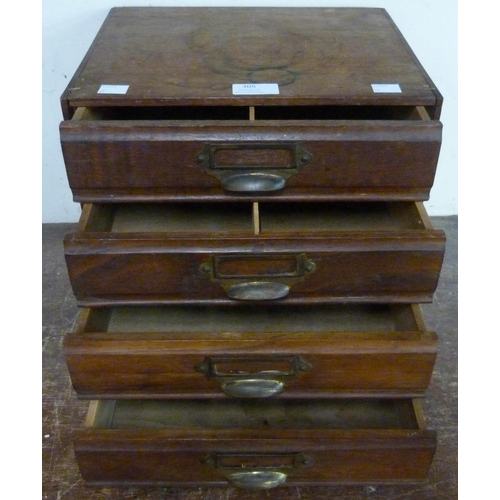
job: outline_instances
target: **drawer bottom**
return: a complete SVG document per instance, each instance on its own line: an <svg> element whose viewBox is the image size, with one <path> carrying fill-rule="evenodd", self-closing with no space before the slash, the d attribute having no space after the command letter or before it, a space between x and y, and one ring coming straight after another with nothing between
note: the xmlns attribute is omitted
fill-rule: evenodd
<svg viewBox="0 0 500 500"><path fill-rule="evenodd" d="M218 401L182 401L146 400L92 401L86 428L75 437L75 452L83 477L90 486L214 486L229 485L250 489L267 489L282 485L366 484L425 480L437 446L435 432L426 430L418 400L406 399L278 400L252 401L235 399Z"/></svg>

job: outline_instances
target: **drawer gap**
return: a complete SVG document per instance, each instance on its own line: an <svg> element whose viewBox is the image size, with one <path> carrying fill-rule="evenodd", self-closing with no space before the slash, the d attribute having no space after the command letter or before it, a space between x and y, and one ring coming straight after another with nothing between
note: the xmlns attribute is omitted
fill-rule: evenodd
<svg viewBox="0 0 500 500"><path fill-rule="evenodd" d="M387 399L350 399L315 401L294 400L249 401L235 399L218 401L205 400L175 401L151 400L116 400L112 420L100 417L100 411L109 411L108 407L98 406L94 428L129 429L209 429L216 430L239 429L273 430L292 429L418 429L417 419L411 417L413 410L412 399L395 400Z"/></svg>
<svg viewBox="0 0 500 500"><path fill-rule="evenodd" d="M93 107L83 108L85 112L75 113L72 118L73 121L83 120L96 121L126 121L143 120L147 121L162 120L198 120L202 121L209 120L218 120L222 121L233 120L248 120L248 107L238 106L147 106L143 107L127 106L113 106L111 107Z"/></svg>
<svg viewBox="0 0 500 500"><path fill-rule="evenodd" d="M111 428L113 424L113 420L116 406L116 401L112 400L93 400L89 403L89 407L85 423L85 427L92 428Z"/></svg>
<svg viewBox="0 0 500 500"><path fill-rule="evenodd" d="M273 333L277 334L299 332L312 333L347 332L361 335L368 332L419 332L411 307L403 305L399 306L359 304L347 305L333 304L335 305L320 305L312 307L299 306L287 310L266 306L258 306L239 308L196 306L134 307L122 307L91 309L83 332L106 332L131 333L146 332L169 333L203 333L212 334L249 333L248 318L251 318L251 331L255 334ZM100 328L104 324L106 329Z"/></svg>
<svg viewBox="0 0 500 500"><path fill-rule="evenodd" d="M371 120L422 121L430 119L428 114L423 106L351 106L347 105L323 106L305 106L168 106L100 106L83 108L78 108L72 118L73 121L92 121L175 120L198 120L202 121L211 120L223 121L238 120L252 121L257 120L310 120L314 121L325 120Z"/></svg>
<svg viewBox="0 0 500 500"><path fill-rule="evenodd" d="M421 306L417 304L411 305L396 305L392 307L394 322L394 327L396 331L413 331L417 330L422 331L426 331L426 326L421 309Z"/></svg>
<svg viewBox="0 0 500 500"><path fill-rule="evenodd" d="M198 233L216 232L258 234L327 231L399 230L410 229L432 229L422 204L419 208L413 203L307 203L275 203L256 202L242 204L236 203L214 204L197 203L191 204L123 204L86 206L84 210L84 221L81 225L81 230L123 233L132 232L175 232Z"/></svg>
<svg viewBox="0 0 500 500"><path fill-rule="evenodd" d="M425 229L421 218L413 203L343 203L331 204L311 203L280 204L260 203L261 233L309 231L348 231L381 230Z"/></svg>
<svg viewBox="0 0 500 500"><path fill-rule="evenodd" d="M134 232L171 232L194 233L223 232L228 233L243 233L250 234L255 231L257 221L249 203L239 204L196 204L169 204L121 205L117 207L111 231L119 233Z"/></svg>
<svg viewBox="0 0 500 500"><path fill-rule="evenodd" d="M256 107L255 116L255 120L424 120L421 111L417 110L418 106L288 106L284 107L278 106L261 106Z"/></svg>

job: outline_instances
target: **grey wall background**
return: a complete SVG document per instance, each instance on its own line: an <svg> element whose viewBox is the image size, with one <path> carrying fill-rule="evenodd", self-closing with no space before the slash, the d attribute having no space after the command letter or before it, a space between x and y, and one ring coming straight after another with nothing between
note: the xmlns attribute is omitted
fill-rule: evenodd
<svg viewBox="0 0 500 500"><path fill-rule="evenodd" d="M444 96L444 104L441 120L444 126L442 147L436 179L429 201L425 203L429 215L458 215L458 157L458 112L457 108L458 88L458 57L457 53L458 37L458 5L456 0L441 0L433 2L426 0L403 1L399 0L344 1L271 1L267 0L239 1L169 1L157 2L145 1L87 0L83 2L52 0L44 0L42 10L43 21L42 28L42 81L43 87L42 114L42 222L76 222L81 208L73 201L68 185L59 143L58 125L62 119L59 102L59 98L88 49L110 9L115 6L145 6L154 5L170 7L187 6L234 6L323 7L384 7L393 19L426 70Z"/></svg>

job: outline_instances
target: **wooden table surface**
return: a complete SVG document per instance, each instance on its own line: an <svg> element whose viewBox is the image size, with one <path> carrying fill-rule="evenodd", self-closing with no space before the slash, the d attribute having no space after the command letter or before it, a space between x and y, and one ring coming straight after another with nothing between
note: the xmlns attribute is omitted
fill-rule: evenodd
<svg viewBox="0 0 500 500"><path fill-rule="evenodd" d="M43 500L159 499L192 500L249 500L271 498L277 500L310 500L314 499L371 500L452 500L458 496L457 477L457 400L458 396L457 369L457 243L458 217L431 218L435 227L444 229L447 235L447 250L438 288L432 305L425 305L423 309L428 328L437 332L440 340L439 354L432 381L422 405L429 428L438 431L438 447L427 482L415 484L359 486L281 488L264 492L254 492L225 488L195 488L191 489L169 488L88 489L84 485L78 470L72 448L72 432L84 424L88 402L77 400L72 388L62 351L63 335L72 327L77 315L77 308L69 284L63 254L62 239L65 232L74 228L74 224L43 224L43 484Z"/></svg>

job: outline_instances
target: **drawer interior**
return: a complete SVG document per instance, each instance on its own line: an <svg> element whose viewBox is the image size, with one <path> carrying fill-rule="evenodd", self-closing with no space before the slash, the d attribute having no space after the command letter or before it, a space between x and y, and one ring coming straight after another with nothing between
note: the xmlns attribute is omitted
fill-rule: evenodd
<svg viewBox="0 0 500 500"><path fill-rule="evenodd" d="M253 212L250 205L233 203L220 205L216 204L192 204L157 204L145 205L131 204L117 206L114 215L114 219L109 231L116 232L195 232L223 232L227 233L244 232L251 232Z"/></svg>
<svg viewBox="0 0 500 500"><path fill-rule="evenodd" d="M81 333L107 332L112 333L137 333L144 332L168 334L180 333L216 335L252 332L253 336L260 334L301 333L314 333L347 332L354 334L396 332L418 332L424 328L420 310L417 306L401 305L363 305L359 304L345 305L334 304L309 307L300 306L285 310L278 307L266 306L238 308L195 306L133 307L119 307L90 309Z"/></svg>
<svg viewBox="0 0 500 500"><path fill-rule="evenodd" d="M259 203L260 233L292 232L333 231L398 230L407 229L423 229L421 216L415 204L409 203L315 203L293 204Z"/></svg>
<svg viewBox="0 0 500 500"><path fill-rule="evenodd" d="M95 428L114 429L153 429L157 430L188 429L225 430L232 429L267 430L298 429L421 429L422 423L417 415L413 399L375 399L307 400L259 400L229 399L220 401L208 400L170 401L160 400L125 400L95 401L89 409L87 425Z"/></svg>
<svg viewBox="0 0 500 500"><path fill-rule="evenodd" d="M254 234L329 231L399 230L410 229L433 229L425 218L425 212L421 204L409 203L392 203L377 202L373 203L288 203L284 204L272 203L226 203L214 204L196 203L174 204L130 204L92 205L93 214L84 230L91 231L107 231L119 233L136 232L211 233L217 232Z"/></svg>
<svg viewBox="0 0 500 500"><path fill-rule="evenodd" d="M261 120L412 120L425 120L429 119L425 108L421 106L377 106L371 105L349 106L258 106L254 107L240 106L173 106L165 107L153 106L149 107L145 106L138 107L126 106L81 108L86 112L77 112L74 119L114 121L131 120Z"/></svg>

